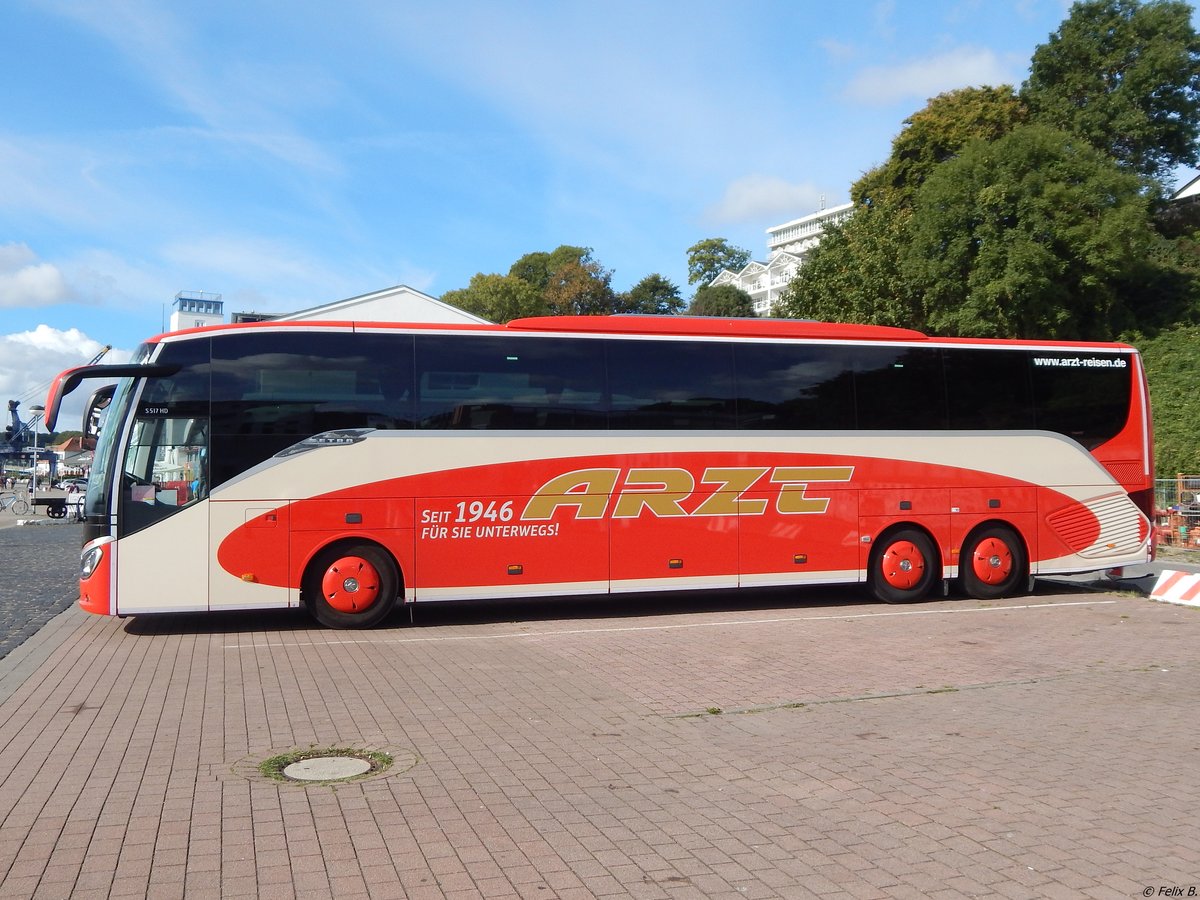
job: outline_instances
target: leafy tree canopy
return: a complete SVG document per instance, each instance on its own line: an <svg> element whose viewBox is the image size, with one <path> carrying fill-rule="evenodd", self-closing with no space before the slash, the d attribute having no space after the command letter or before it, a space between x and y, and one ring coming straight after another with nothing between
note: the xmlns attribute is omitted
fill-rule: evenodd
<svg viewBox="0 0 1200 900"><path fill-rule="evenodd" d="M710 238L698 242L687 250L688 266L688 284L709 285L723 269L728 269L737 273L752 259L749 251L731 244L724 238Z"/></svg>
<svg viewBox="0 0 1200 900"><path fill-rule="evenodd" d="M467 288L446 292L440 299L444 302L499 324L505 323L513 319L547 314L548 308L540 290L525 280L511 275L486 274L480 273L472 277Z"/></svg>
<svg viewBox="0 0 1200 900"><path fill-rule="evenodd" d="M592 262L592 248L561 245L552 252L534 252L526 254L520 258L511 266L508 274L522 279L541 290L545 290L556 270L569 263L584 264Z"/></svg>
<svg viewBox="0 0 1200 900"><path fill-rule="evenodd" d="M617 305L620 312L629 313L659 315L670 315L678 313L685 305L681 297L679 287L661 275L655 273L645 277L625 294L619 296Z"/></svg>
<svg viewBox="0 0 1200 900"><path fill-rule="evenodd" d="M941 94L930 100L926 107L904 120L905 127L893 141L891 155L885 163L868 172L851 187L851 199L857 204L876 204L889 200L911 205L913 195L936 166L952 158L969 142L977 139L996 140L1027 120L1026 108L1011 86L1006 86L966 88Z"/></svg>
<svg viewBox="0 0 1200 900"><path fill-rule="evenodd" d="M909 283L921 291L926 309L927 327L940 334L1106 339L1133 322L1117 286L1151 247L1153 236L1140 179L1074 136L1040 125L1027 125L994 142L974 141L956 158L936 168L918 193L911 231L912 244L901 265Z"/></svg>
<svg viewBox="0 0 1200 900"><path fill-rule="evenodd" d="M1196 428L1200 418L1200 342L1200 324L1180 323L1161 332L1153 338L1137 337L1136 343L1142 353L1150 390L1154 422L1156 469L1160 477L1172 477L1177 473L1200 474L1200 443L1196 439Z"/></svg>
<svg viewBox="0 0 1200 900"><path fill-rule="evenodd" d="M1033 55L1029 77L1020 92L1035 119L1082 137L1117 160L1125 169L1160 180L1178 166L1198 164L1197 139L1200 134L1200 40L1191 24L1191 6L1178 0L1083 0L1074 4L1062 25Z"/></svg>
<svg viewBox="0 0 1200 900"><path fill-rule="evenodd" d="M1057 33L1035 51L1030 78L1016 96L1010 87L965 89L937 96L907 120L887 162L865 174L850 192L859 206L853 219L821 241L777 307L781 314L910 326L936 333L1105 339L1130 328L1156 329L1197 313L1200 259L1197 223L1184 216L1153 220L1147 179L1183 162L1196 162L1200 119L1200 43L1190 24L1190 7L1174 0L1084 0L1075 4Z"/></svg>
<svg viewBox="0 0 1200 900"><path fill-rule="evenodd" d="M749 294L732 285L723 285L715 286L705 285L698 289L686 313L697 316L756 317L753 300Z"/></svg>
<svg viewBox="0 0 1200 900"><path fill-rule="evenodd" d="M514 318L541 315L591 315L608 314L621 311L623 302L611 288L612 273L592 258L590 248L562 245L551 253L539 252L526 254L514 263L507 275L479 273L472 278L467 288L450 291L442 296L443 301L498 323L504 323Z"/></svg>
<svg viewBox="0 0 1200 900"><path fill-rule="evenodd" d="M772 315L813 320L877 324L913 328L924 328L924 310L917 291L907 281L899 262L907 254L910 241L907 230L912 217L912 210L892 199L861 208L849 220L826 231L819 245L788 286L772 310Z"/></svg>
<svg viewBox="0 0 1200 900"><path fill-rule="evenodd" d="M597 315L610 314L617 311L617 297L611 287L612 272L603 268L600 264L586 257L580 261L569 261L555 267L551 272L550 279L542 293L551 314L566 315Z"/></svg>

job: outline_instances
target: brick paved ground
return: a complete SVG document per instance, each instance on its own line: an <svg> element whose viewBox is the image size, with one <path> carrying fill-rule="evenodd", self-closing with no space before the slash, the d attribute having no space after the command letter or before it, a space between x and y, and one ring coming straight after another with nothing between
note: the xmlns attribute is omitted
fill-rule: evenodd
<svg viewBox="0 0 1200 900"><path fill-rule="evenodd" d="M732 597L419 609L418 620L367 633L323 631L294 614L113 620L68 610L0 663L0 897L804 897L1134 897L1147 887L1200 885L1200 734L1195 707L1200 691L1200 612L1137 598L1052 590L1008 604L941 601L899 609L865 602L848 589ZM277 784L258 774L254 764L277 753L313 746L385 749L398 759L389 774L338 786Z"/></svg>
<svg viewBox="0 0 1200 900"><path fill-rule="evenodd" d="M56 615L73 604L78 595L76 586L82 525L46 518L44 512L25 518L38 524L18 527L19 519L6 511L0 514L0 659L33 635Z"/></svg>

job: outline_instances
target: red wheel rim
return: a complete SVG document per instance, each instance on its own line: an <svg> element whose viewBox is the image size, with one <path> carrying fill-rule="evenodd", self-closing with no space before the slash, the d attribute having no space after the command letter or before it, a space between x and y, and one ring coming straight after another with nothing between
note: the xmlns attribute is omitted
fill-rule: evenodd
<svg viewBox="0 0 1200 900"><path fill-rule="evenodd" d="M916 587L921 581L925 572L926 560L920 549L911 541L899 541L888 546L881 560L883 578L889 586L902 590L910 590Z"/></svg>
<svg viewBox="0 0 1200 900"><path fill-rule="evenodd" d="M991 585L1001 584L1012 575L1014 563L1012 550L1004 540L994 537L988 537L978 543L973 552L971 562L973 574L982 582Z"/></svg>
<svg viewBox="0 0 1200 900"><path fill-rule="evenodd" d="M380 575L374 565L365 559L355 556L347 556L337 560L326 569L322 579L322 593L329 606L342 613L360 613L370 608L377 601L380 591Z"/></svg>

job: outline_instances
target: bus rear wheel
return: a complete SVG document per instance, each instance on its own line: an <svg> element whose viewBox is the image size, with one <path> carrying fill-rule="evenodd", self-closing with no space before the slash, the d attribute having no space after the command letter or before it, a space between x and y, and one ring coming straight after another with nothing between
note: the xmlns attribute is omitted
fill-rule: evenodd
<svg viewBox="0 0 1200 900"><path fill-rule="evenodd" d="M302 587L305 601L311 615L321 624L331 628L368 628L380 623L393 610L399 591L399 573L389 553L378 545L364 542L351 542L331 546L320 552L307 567Z"/></svg>
<svg viewBox="0 0 1200 900"><path fill-rule="evenodd" d="M913 528L902 528L885 536L872 553L868 575L869 587L876 598L887 603L915 602L926 597L937 579L939 567L933 543L924 532Z"/></svg>
<svg viewBox="0 0 1200 900"><path fill-rule="evenodd" d="M1027 577L1028 563L1023 544L1015 532L1004 526L990 526L972 535L964 545L960 565L960 579L963 590L970 597L983 600L999 599L1014 593Z"/></svg>

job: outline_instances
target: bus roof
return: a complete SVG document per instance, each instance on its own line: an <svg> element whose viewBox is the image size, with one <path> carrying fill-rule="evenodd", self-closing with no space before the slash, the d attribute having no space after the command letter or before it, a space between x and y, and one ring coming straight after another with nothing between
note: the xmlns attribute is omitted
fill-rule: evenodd
<svg viewBox="0 0 1200 900"><path fill-rule="evenodd" d="M834 323L791 319L634 315L610 315L606 316L549 316L518 319L508 322L507 328L525 331L587 332L646 335L650 334L743 337L775 337L911 341L928 339L926 335L916 330L883 326Z"/></svg>
<svg viewBox="0 0 1200 900"><path fill-rule="evenodd" d="M914 329L873 325L770 318L733 318L674 315L612 315L584 316L561 315L514 319L505 325L464 323L288 320L267 320L250 323L230 323L181 330L158 335L147 340L149 344L221 333L291 328L321 331L385 330L501 333L506 332L657 336L830 340L865 342L935 342L939 344L1078 348L1134 349L1125 343L1010 338L934 337Z"/></svg>
<svg viewBox="0 0 1200 900"><path fill-rule="evenodd" d="M181 330L158 335L149 339L148 344L168 339L219 332L284 328L305 328L317 330L351 330L361 328L381 329L475 331L504 331L682 336L790 338L896 341L924 341L930 339L920 331L894 327L783 319L637 315L610 315L588 316L559 315L515 319L504 325L464 323L337 321L295 320L267 320L251 323L221 324Z"/></svg>

